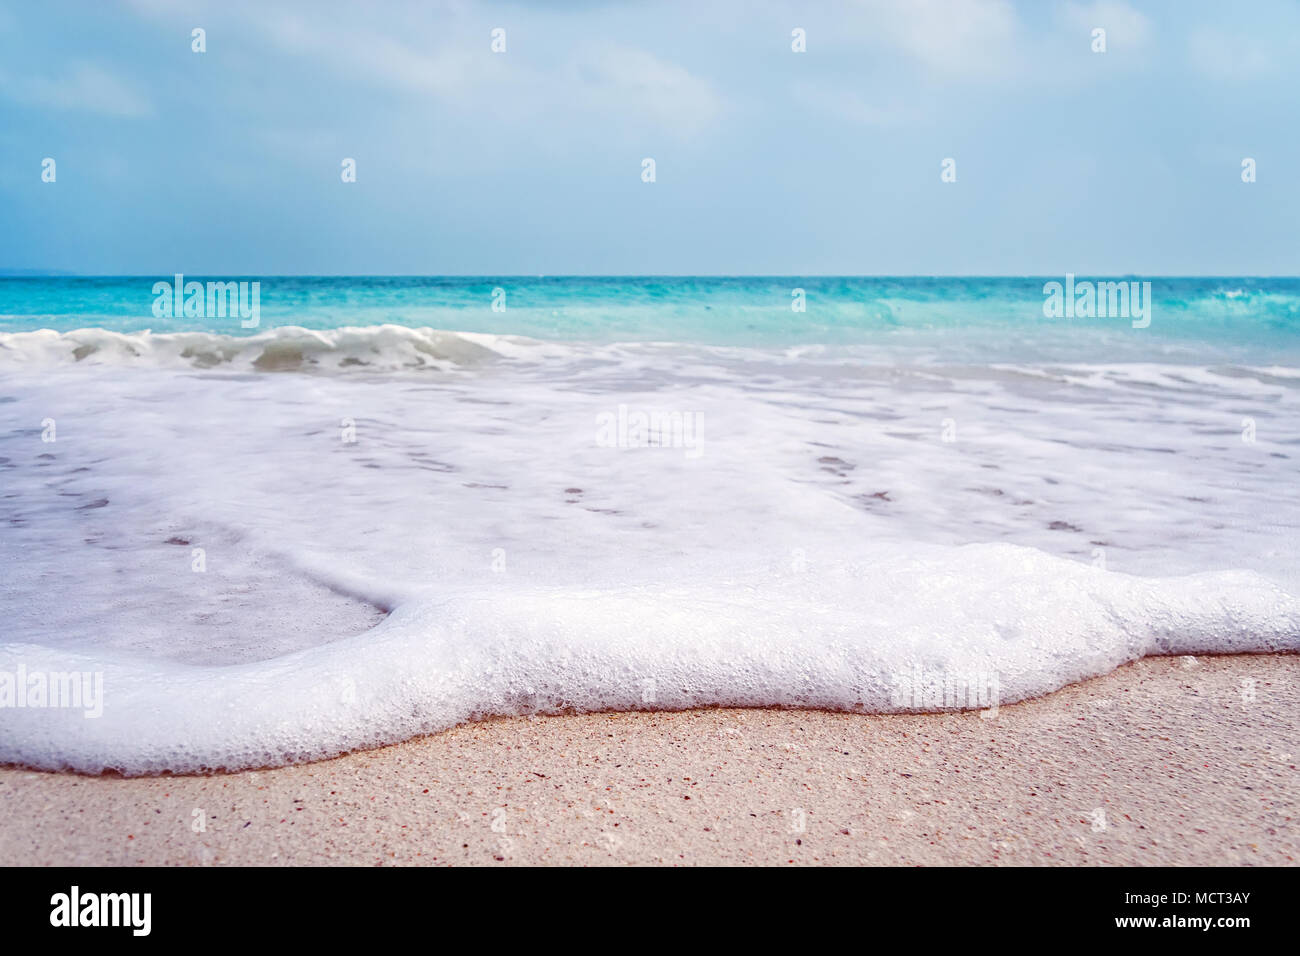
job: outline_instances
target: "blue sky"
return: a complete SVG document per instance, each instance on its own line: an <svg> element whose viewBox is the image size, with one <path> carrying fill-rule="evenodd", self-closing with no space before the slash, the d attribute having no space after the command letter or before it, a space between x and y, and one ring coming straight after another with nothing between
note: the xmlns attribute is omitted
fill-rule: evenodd
<svg viewBox="0 0 1300 956"><path fill-rule="evenodd" d="M677 3L276 3L168 0L44 2L0 7L0 268L143 274L1156 274L1295 275L1300 258L1300 6L1290 0L1244 4L933 0L791 3L731 0ZM342 158L357 160L357 183L340 182ZM807 53L791 52L791 29L806 29ZM1241 182L1242 158L1256 159L1258 182ZM191 52L192 28L206 29L207 53ZM43 158L56 158L57 182L41 182ZM641 182L642 158L655 158L657 182ZM1093 28L1107 30L1107 52L1091 52ZM957 182L940 182L944 158L956 159ZM494 27L506 29L506 53L490 51Z"/></svg>

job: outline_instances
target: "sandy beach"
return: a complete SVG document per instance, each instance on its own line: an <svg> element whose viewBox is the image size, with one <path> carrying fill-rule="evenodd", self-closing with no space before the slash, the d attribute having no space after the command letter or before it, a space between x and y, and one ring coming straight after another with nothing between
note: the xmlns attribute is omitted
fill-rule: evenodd
<svg viewBox="0 0 1300 956"><path fill-rule="evenodd" d="M238 865L771 864L1292 865L1300 858L1300 760L1294 751L1300 738L1300 656L1149 658L1037 700L1001 707L993 718L976 713L880 716L798 711L724 709L675 713L628 713L489 720L386 748L307 765L227 775L122 779L0 768L0 860L9 865Z"/></svg>

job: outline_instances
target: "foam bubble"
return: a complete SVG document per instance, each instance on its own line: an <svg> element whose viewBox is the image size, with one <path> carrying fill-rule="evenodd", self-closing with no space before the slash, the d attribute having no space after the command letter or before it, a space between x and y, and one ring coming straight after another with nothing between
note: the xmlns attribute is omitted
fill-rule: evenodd
<svg viewBox="0 0 1300 956"><path fill-rule="evenodd" d="M1105 572L1014 546L976 545L953 549L925 549L793 584L770 578L616 590L525 588L505 593L464 593L411 601L369 633L269 660L226 667L183 665L115 654L79 654L20 643L0 646L0 671L101 671L104 675L104 714L92 719L75 710L4 710L0 759L45 768L137 774L247 768L310 760L398 741L488 715L727 706L810 707L879 712L970 706L960 688L981 680L982 706L1020 700L1114 668L1145 654L1197 654L1300 649L1300 602L1254 573L1215 573L1158 581ZM908 687L918 673L958 692L957 699L922 700Z"/></svg>

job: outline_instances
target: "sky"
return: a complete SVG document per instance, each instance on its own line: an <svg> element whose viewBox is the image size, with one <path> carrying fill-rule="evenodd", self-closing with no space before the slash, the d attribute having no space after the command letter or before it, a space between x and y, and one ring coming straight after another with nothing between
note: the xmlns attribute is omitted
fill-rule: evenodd
<svg viewBox="0 0 1300 956"><path fill-rule="evenodd" d="M1189 2L906 0L525 3L145 0L22 3L0 0L0 269L100 274L773 275L1296 275L1300 252L1300 7L1292 0ZM1256 182L1242 182L1242 159L1255 159ZM356 160L356 182L342 182L343 159ZM193 52L193 29L205 30L206 53ZM505 52L492 52L493 30L505 30ZM55 182L42 181L44 159L55 159ZM655 182L643 182L643 159L655 160ZM792 51L794 29L805 31L806 52ZM1106 52L1094 52L1094 29L1105 29ZM956 181L942 180L944 159L954 160Z"/></svg>

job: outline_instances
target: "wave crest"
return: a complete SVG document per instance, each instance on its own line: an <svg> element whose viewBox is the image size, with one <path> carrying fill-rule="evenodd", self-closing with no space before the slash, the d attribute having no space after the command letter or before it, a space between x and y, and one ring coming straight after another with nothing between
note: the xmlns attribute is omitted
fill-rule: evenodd
<svg viewBox="0 0 1300 956"><path fill-rule="evenodd" d="M315 330L286 325L245 337L203 332L154 333L149 331L124 333L98 328L59 332L48 329L0 334L0 361L32 366L75 364L108 366L127 365L262 372L313 371L325 373L355 371L437 370L486 364L503 358L512 341L510 337L388 325Z"/></svg>

